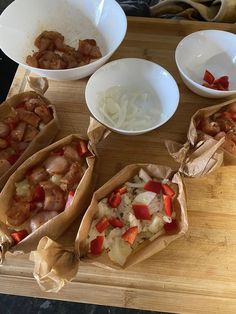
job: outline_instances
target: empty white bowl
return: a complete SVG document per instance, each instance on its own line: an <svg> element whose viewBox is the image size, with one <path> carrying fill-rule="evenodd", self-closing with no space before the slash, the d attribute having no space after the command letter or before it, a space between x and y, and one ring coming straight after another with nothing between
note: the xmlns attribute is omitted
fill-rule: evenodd
<svg viewBox="0 0 236 314"><path fill-rule="evenodd" d="M22 66L41 76L56 80L73 80L83 78L91 74L95 71L108 60L121 43L126 33L127 25L126 17L120 5L114 0L105 1L103 0L14 0L5 10L0 17L0 46L4 53L13 60ZM92 62L90 64L75 68L60 70L52 70L40 69L28 66L25 62L27 56L38 49L34 45L35 38L45 30L52 30L60 32L65 36L65 43L77 48L79 39L91 38L95 39L102 52L103 57Z"/></svg>
<svg viewBox="0 0 236 314"><path fill-rule="evenodd" d="M101 123L110 129L118 133L129 135L136 135L146 133L159 127L169 120L172 117L176 110L179 102L179 92L178 87L174 79L169 72L160 66L152 62L143 59L131 58L126 58L113 61L103 66L92 75L88 81L85 92L85 96L88 108L94 118ZM102 93L113 87L118 87L128 92L136 91L142 93L148 91L154 100L149 103L142 102L144 106L143 119L144 119L146 115L153 116L155 122L147 126L147 127L134 130L129 130L115 127L108 121L104 118L99 109L101 105L99 98ZM127 112L129 109L130 101L127 107Z"/></svg>
<svg viewBox="0 0 236 314"><path fill-rule="evenodd" d="M236 35L228 32L216 30L205 30L193 33L183 38L176 48L175 57L176 63L180 74L183 81L188 88L198 95L210 98L221 98L236 94ZM223 91L215 90L202 86L205 70L210 71L216 79L222 76L229 76L229 91Z"/></svg>

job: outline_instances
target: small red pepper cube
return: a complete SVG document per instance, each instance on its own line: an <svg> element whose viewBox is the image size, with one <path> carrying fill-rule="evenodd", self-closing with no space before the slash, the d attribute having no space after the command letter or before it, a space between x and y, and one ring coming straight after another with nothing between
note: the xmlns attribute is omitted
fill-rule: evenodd
<svg viewBox="0 0 236 314"><path fill-rule="evenodd" d="M127 193L127 187L125 186L117 188L114 190L114 193L119 193L121 195Z"/></svg>
<svg viewBox="0 0 236 314"><path fill-rule="evenodd" d="M77 146L77 150L80 157L86 156L88 153L89 155L88 144L86 141L82 140L80 140L78 145Z"/></svg>
<svg viewBox="0 0 236 314"><path fill-rule="evenodd" d="M224 116L228 118L232 118L232 113L227 111L225 111L221 114Z"/></svg>
<svg viewBox="0 0 236 314"><path fill-rule="evenodd" d="M213 84L215 80L214 76L213 76L207 69L204 74L203 80L209 84Z"/></svg>
<svg viewBox="0 0 236 314"><path fill-rule="evenodd" d="M151 180L149 181L146 183L145 182L144 188L145 190L159 194L160 194L161 190L162 190L162 186L160 182L156 182L156 181Z"/></svg>
<svg viewBox="0 0 236 314"><path fill-rule="evenodd" d="M176 233L176 232L178 229L178 227L177 220L173 219L171 223L167 223L164 225L164 229L167 234L171 234Z"/></svg>
<svg viewBox="0 0 236 314"><path fill-rule="evenodd" d="M75 192L74 191L70 191L68 194L67 200L66 203L65 208L69 207L72 203L73 201Z"/></svg>
<svg viewBox="0 0 236 314"><path fill-rule="evenodd" d="M125 225L124 224L119 218L113 218L109 219L109 221L110 225L114 227L115 228L121 228Z"/></svg>
<svg viewBox="0 0 236 314"><path fill-rule="evenodd" d="M16 245L18 243L26 237L28 236L28 234L27 230L23 229L25 230L22 230L11 233L11 236L15 242Z"/></svg>
<svg viewBox="0 0 236 314"><path fill-rule="evenodd" d="M122 240L123 239L127 242L132 245L134 242L138 233L138 227L136 226L134 227L132 227L127 230L122 236Z"/></svg>
<svg viewBox="0 0 236 314"><path fill-rule="evenodd" d="M43 202L45 198L45 193L43 188L39 185L37 185L34 190L32 198L32 202Z"/></svg>
<svg viewBox="0 0 236 314"><path fill-rule="evenodd" d="M116 208L120 205L121 201L121 197L120 193L115 193L113 192L108 199L108 203L112 208Z"/></svg>
<svg viewBox="0 0 236 314"><path fill-rule="evenodd" d="M134 204L133 203L132 208L134 212L134 214L137 219L144 220L150 220L151 218L151 216L149 212L148 206L144 204Z"/></svg>
<svg viewBox="0 0 236 314"><path fill-rule="evenodd" d="M172 200L171 196L167 195L163 195L163 199L165 212L167 216L171 217L172 213Z"/></svg>
<svg viewBox="0 0 236 314"><path fill-rule="evenodd" d="M8 161L11 165L15 164L15 162L19 159L20 155L21 154L14 154L10 155L7 159Z"/></svg>
<svg viewBox="0 0 236 314"><path fill-rule="evenodd" d="M91 241L90 246L90 248L91 254L96 255L100 255L102 252L103 248L104 236L97 236L97 238Z"/></svg>
<svg viewBox="0 0 236 314"><path fill-rule="evenodd" d="M162 184L162 188L163 194L168 195L172 197L175 195L175 191L167 184Z"/></svg>
<svg viewBox="0 0 236 314"><path fill-rule="evenodd" d="M215 86L216 85L220 84L220 86L223 86L221 87L225 89L223 90L228 90L229 84L229 77L227 76L223 76L218 79L214 81Z"/></svg>
<svg viewBox="0 0 236 314"><path fill-rule="evenodd" d="M109 225L109 221L107 217L105 216L101 218L95 226L98 232L101 233L106 229L108 228L110 224Z"/></svg>

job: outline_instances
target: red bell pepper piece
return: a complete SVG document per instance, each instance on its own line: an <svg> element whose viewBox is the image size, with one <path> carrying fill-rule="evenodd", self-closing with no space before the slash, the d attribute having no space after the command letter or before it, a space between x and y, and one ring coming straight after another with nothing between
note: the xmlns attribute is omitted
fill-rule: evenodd
<svg viewBox="0 0 236 314"><path fill-rule="evenodd" d="M122 240L123 239L127 242L132 245L134 242L138 233L138 227L136 226L134 227L132 227L127 230L122 236Z"/></svg>
<svg viewBox="0 0 236 314"><path fill-rule="evenodd" d="M116 227L118 228L122 228L124 225L123 221L122 221L118 218L113 218L109 219L110 226L111 225L116 228Z"/></svg>
<svg viewBox="0 0 236 314"><path fill-rule="evenodd" d="M229 77L227 76L223 76L218 79L214 81L214 83L216 86L220 85L224 90L228 90L229 84Z"/></svg>
<svg viewBox="0 0 236 314"><path fill-rule="evenodd" d="M149 181L146 183L145 182L144 188L145 190L159 194L161 192L162 188L162 186L160 182L156 182L156 181L151 180Z"/></svg>
<svg viewBox="0 0 236 314"><path fill-rule="evenodd" d="M21 154L13 154L11 155L7 158L8 162L12 165L19 159L20 155Z"/></svg>
<svg viewBox="0 0 236 314"><path fill-rule="evenodd" d="M108 199L108 204L113 208L117 208L121 202L121 197L120 193L115 193L113 192Z"/></svg>
<svg viewBox="0 0 236 314"><path fill-rule="evenodd" d="M69 207L72 203L73 201L75 192L74 191L70 191L68 194L67 200L66 203L65 208Z"/></svg>
<svg viewBox="0 0 236 314"><path fill-rule="evenodd" d="M88 146L88 142L84 141L85 140L80 140L78 145L77 146L77 150L80 157L87 156L89 153Z"/></svg>
<svg viewBox="0 0 236 314"><path fill-rule="evenodd" d="M114 190L114 193L119 193L121 195L127 193L127 187L125 186L117 188Z"/></svg>
<svg viewBox="0 0 236 314"><path fill-rule="evenodd" d="M166 223L164 226L165 231L167 234L174 233L178 230L178 227L177 220L173 219L171 223Z"/></svg>
<svg viewBox="0 0 236 314"><path fill-rule="evenodd" d="M167 184L162 184L162 190L163 194L168 195L172 197L175 195L175 191Z"/></svg>
<svg viewBox="0 0 236 314"><path fill-rule="evenodd" d="M204 74L203 80L209 84L213 84L215 80L214 75L213 77L212 73L210 73L207 69Z"/></svg>
<svg viewBox="0 0 236 314"><path fill-rule="evenodd" d="M27 230L23 229L25 230L22 230L11 233L11 236L15 242L16 245L18 243L26 237L28 236L28 234Z"/></svg>
<svg viewBox="0 0 236 314"><path fill-rule="evenodd" d="M151 216L149 212L148 206L144 204L134 204L133 203L132 208L134 212L134 214L137 219L146 220L150 220L151 218Z"/></svg>
<svg viewBox="0 0 236 314"><path fill-rule="evenodd" d="M100 255L102 252L103 248L104 236L97 236L97 238L91 241L90 246L90 248L91 254L96 255Z"/></svg>
<svg viewBox="0 0 236 314"><path fill-rule="evenodd" d="M101 218L95 226L98 232L101 233L106 229L108 228L110 224L109 225L109 221L107 217L105 216Z"/></svg>
<svg viewBox="0 0 236 314"><path fill-rule="evenodd" d="M163 195L163 199L165 212L167 216L171 217L172 213L172 200L171 196L167 195Z"/></svg>
<svg viewBox="0 0 236 314"><path fill-rule="evenodd" d="M32 198L32 202L43 202L45 198L45 193L43 188L39 185L37 185L34 190Z"/></svg>

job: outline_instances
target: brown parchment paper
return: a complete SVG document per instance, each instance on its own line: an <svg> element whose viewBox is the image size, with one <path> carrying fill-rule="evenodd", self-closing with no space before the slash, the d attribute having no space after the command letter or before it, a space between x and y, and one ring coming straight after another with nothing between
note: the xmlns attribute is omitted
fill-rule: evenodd
<svg viewBox="0 0 236 314"><path fill-rule="evenodd" d="M41 98L52 110L53 114L53 118L37 135L34 139L29 145L19 158L13 166L0 177L0 191L10 176L27 158L35 153L41 149L51 144L53 140L57 134L59 130L59 122L57 116L55 107L42 95L46 91L48 87L48 83L46 79L42 78L29 78L30 87L38 91L37 92L33 91L25 92L15 95L3 102L0 106L0 121L4 120L5 118L9 116L11 112L11 108L15 106L19 103L27 99L32 98Z"/></svg>
<svg viewBox="0 0 236 314"><path fill-rule="evenodd" d="M57 239L68 227L87 207L93 191L92 175L95 162L95 156L89 144L89 146L92 156L86 158L87 168L84 175L76 189L73 202L62 212L44 224L16 245L15 246L10 236L11 231L7 224L7 218L5 213L11 204L12 197L15 191L15 182L21 181L28 170L34 166L43 162L51 151L70 143L74 140L81 139L86 140L88 139L78 134L72 134L54 143L38 152L26 160L15 172L8 180L0 195L0 223L1 221L0 230L0 259L3 261L6 250L16 253L20 253L24 252L27 253L36 248L40 239L46 235L53 239ZM20 229L20 227L14 228L15 230Z"/></svg>
<svg viewBox="0 0 236 314"><path fill-rule="evenodd" d="M108 269L123 269L142 261L157 253L166 247L172 242L186 233L188 228L187 210L183 183L180 174L174 172L171 168L152 164L132 164L124 168L94 193L91 203L86 212L81 222L75 242L74 250L71 250L71 247L66 247L53 241L47 237L42 238L38 246L37 250L31 253L30 258L35 263L34 276L42 289L49 292L57 292L63 287L65 283L73 279L78 271L79 263L79 259L84 263L88 263ZM161 233L153 241L147 240L137 247L129 257L123 267L118 266L111 261L106 253L98 257L87 256L87 248L86 241L91 224L94 217L98 210L98 202L105 197L117 187L120 186L137 174L141 167L144 169L153 177L160 179L169 179L178 186L178 192L177 196L174 200L174 207L176 211L179 224L179 229L177 233L169 235Z"/></svg>
<svg viewBox="0 0 236 314"><path fill-rule="evenodd" d="M187 140L185 144L182 144L175 142L167 140L165 144L170 154L176 161L180 163L180 167L179 171L185 175L191 177L201 176L206 174L215 170L222 165L236 165L236 156L230 153L221 147L224 142L224 138L218 141L212 137L208 135L198 131L196 127L198 121L203 117L207 117L219 111L223 108L228 106L228 105L236 102L236 98L217 105L206 107L199 110L193 115L190 121L189 129L187 135Z"/></svg>

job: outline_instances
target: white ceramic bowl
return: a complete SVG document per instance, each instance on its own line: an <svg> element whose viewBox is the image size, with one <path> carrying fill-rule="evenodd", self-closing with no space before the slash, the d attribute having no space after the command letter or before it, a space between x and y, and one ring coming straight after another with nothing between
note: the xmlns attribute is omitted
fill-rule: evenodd
<svg viewBox="0 0 236 314"><path fill-rule="evenodd" d="M172 117L176 110L179 102L179 92L178 87L174 79L169 72L160 66L152 62L143 59L131 58L126 58L113 61L103 66L92 75L88 81L85 92L85 96L88 108L94 118L101 123L110 129L118 133L129 135L136 135L146 133L159 127L169 120ZM99 94L114 86L118 86L126 89L127 90L150 90L154 95L156 102L154 102L154 109L160 108L160 115L158 115L154 125L144 129L132 130L128 130L117 128L106 122L98 109L99 104ZM148 114L152 114L150 106L148 104L146 110Z"/></svg>
<svg viewBox="0 0 236 314"><path fill-rule="evenodd" d="M120 5L114 0L105 1L103 0L16 0L5 9L0 18L0 47L6 55L24 67L41 76L56 80L73 80L83 78L91 74L95 71L108 60L121 43L126 33L127 25L126 17ZM60 70L50 70L34 68L29 66L25 62L26 56L37 49L34 45L35 38L44 30L54 30L62 33L65 37L66 43L77 48L79 39L94 38L101 50L103 57L86 65L76 68Z"/></svg>
<svg viewBox="0 0 236 314"><path fill-rule="evenodd" d="M176 63L183 81L189 89L198 95L210 98L221 98L236 94L236 35L228 32L216 30L205 30L193 33L185 37L178 45L176 49L175 56ZM223 76L229 76L229 91L221 91L215 90L202 86L204 73L207 68L216 78Z"/></svg>

